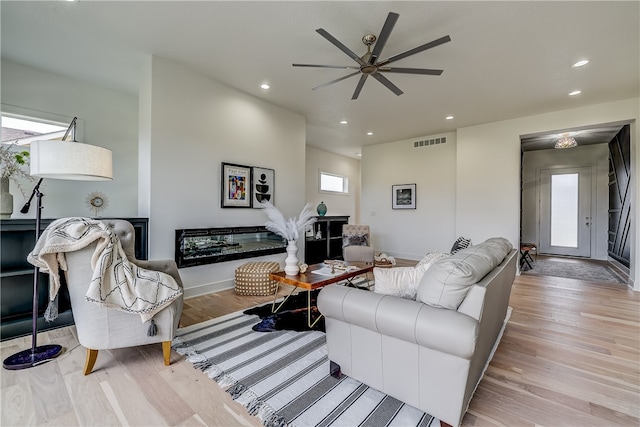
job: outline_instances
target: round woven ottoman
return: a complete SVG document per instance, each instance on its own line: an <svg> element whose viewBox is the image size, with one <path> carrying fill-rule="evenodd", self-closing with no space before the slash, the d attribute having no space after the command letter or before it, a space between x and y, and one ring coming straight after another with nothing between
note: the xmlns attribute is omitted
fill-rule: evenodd
<svg viewBox="0 0 640 427"><path fill-rule="evenodd" d="M263 261L261 262L248 262L237 268L235 272L235 292L240 295L264 296L268 295L272 295L277 291L278 283L274 280L270 280L269 275L272 272L276 272L280 270L280 263L273 261Z"/></svg>

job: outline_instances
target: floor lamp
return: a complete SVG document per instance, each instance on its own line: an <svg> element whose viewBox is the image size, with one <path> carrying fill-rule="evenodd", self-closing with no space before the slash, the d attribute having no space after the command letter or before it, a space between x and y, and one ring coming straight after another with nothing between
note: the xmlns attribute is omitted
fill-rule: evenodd
<svg viewBox="0 0 640 427"><path fill-rule="evenodd" d="M28 212L33 198L36 197L36 214L35 225L36 243L40 236L42 203L41 199L43 195L39 189L43 178L84 181L103 181L112 179L112 154L110 150L101 147L80 143L75 140L76 119L75 116L61 140L44 140L31 142L30 155L30 175L40 178L27 202L21 210L23 214ZM26 369L46 362L60 355L62 351L62 346L55 344L37 346L37 339L38 301L39 289L39 268L35 266L33 284L32 341L31 348L11 355L3 361L3 368L11 370ZM72 141L65 140L72 133Z"/></svg>

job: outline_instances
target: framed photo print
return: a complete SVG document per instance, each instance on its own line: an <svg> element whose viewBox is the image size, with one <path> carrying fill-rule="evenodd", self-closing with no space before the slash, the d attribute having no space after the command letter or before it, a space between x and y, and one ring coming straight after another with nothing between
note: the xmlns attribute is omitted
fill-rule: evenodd
<svg viewBox="0 0 640 427"><path fill-rule="evenodd" d="M266 201L270 202L275 205L274 197L275 181L275 171L272 169L257 167L252 167L252 186L251 190L252 198L252 208L264 208L261 202Z"/></svg>
<svg viewBox="0 0 640 427"><path fill-rule="evenodd" d="M392 185L392 209L416 209L416 184L405 184L401 185Z"/></svg>
<svg viewBox="0 0 640 427"><path fill-rule="evenodd" d="M226 163L222 163L221 192L221 208L251 208L251 167L241 165Z"/></svg>

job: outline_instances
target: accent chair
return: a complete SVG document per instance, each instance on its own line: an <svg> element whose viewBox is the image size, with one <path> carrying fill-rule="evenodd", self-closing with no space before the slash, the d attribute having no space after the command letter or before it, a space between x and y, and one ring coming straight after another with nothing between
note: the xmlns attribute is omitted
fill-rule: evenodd
<svg viewBox="0 0 640 427"><path fill-rule="evenodd" d="M154 316L153 321L157 329L154 336L148 336L149 322L142 322L140 315L100 306L86 300L85 296L92 278L91 259L98 243L93 243L79 250L65 253L67 268L65 275L79 342L87 351L84 371L84 375L91 373L100 350L123 348L158 343L162 343L164 366L170 366L171 343L175 335L183 308L183 296L181 295ZM133 226L126 220L102 220L106 224L111 226L118 236L129 261L145 269L164 272L173 277L179 286L183 286L175 261L171 260L145 261L136 259L134 250L135 234Z"/></svg>
<svg viewBox="0 0 640 427"><path fill-rule="evenodd" d="M348 262L361 262L374 263L374 250L371 246L370 237L370 228L368 225L352 224L345 224L342 229L343 237L343 259Z"/></svg>

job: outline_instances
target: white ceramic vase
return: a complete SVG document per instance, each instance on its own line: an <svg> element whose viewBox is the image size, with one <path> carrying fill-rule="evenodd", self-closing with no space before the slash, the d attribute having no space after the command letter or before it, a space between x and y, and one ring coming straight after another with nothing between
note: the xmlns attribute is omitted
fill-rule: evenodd
<svg viewBox="0 0 640 427"><path fill-rule="evenodd" d="M287 254L285 261L285 267L284 272L285 270L286 275L297 275L299 272L299 262L297 256L298 247L295 240L289 240L286 248Z"/></svg>
<svg viewBox="0 0 640 427"><path fill-rule="evenodd" d="M13 210L13 197L11 193L9 193L9 178L0 178L0 218L6 219L11 217Z"/></svg>

